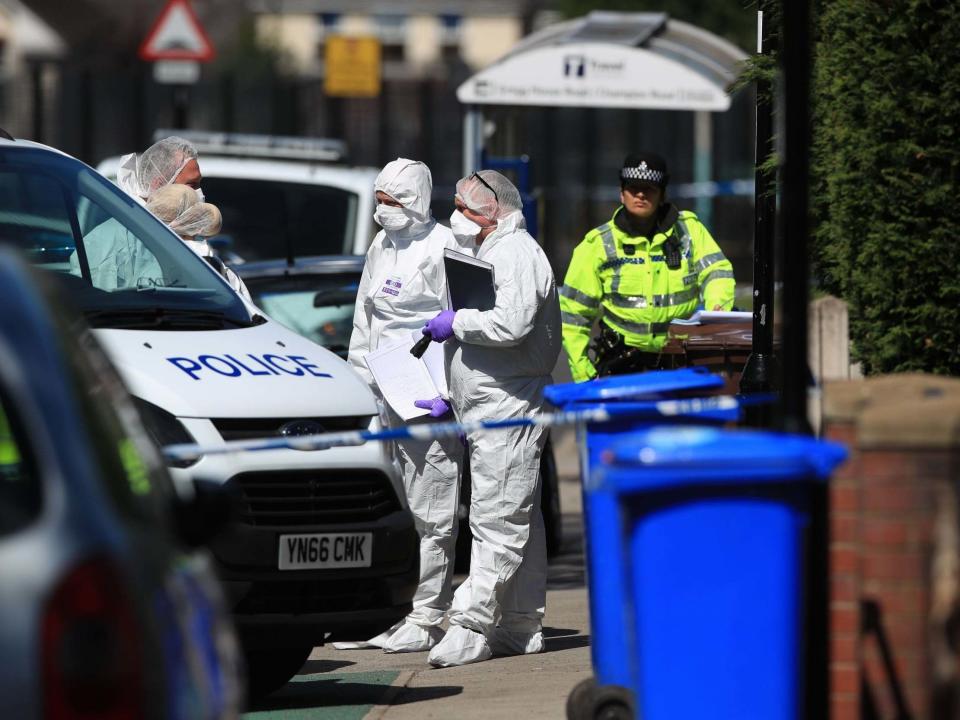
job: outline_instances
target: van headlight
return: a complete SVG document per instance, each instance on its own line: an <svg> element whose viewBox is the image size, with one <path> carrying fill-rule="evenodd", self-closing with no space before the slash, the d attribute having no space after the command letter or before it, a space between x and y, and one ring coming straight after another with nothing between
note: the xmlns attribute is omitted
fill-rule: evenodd
<svg viewBox="0 0 960 720"><path fill-rule="evenodd" d="M134 398L137 407L146 430L157 446L162 449L164 446L178 444L192 444L197 442L186 428L174 415L159 407L140 398ZM172 467L185 468L194 465L200 458L184 461L167 460L167 465Z"/></svg>

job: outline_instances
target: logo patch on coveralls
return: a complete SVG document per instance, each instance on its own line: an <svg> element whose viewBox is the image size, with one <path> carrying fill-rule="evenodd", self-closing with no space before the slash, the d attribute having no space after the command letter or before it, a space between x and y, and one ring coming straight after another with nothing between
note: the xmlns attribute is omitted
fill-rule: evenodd
<svg viewBox="0 0 960 720"><path fill-rule="evenodd" d="M402 288L402 279L398 276L391 276L385 280L380 292L382 294L390 295L395 297L399 295Z"/></svg>

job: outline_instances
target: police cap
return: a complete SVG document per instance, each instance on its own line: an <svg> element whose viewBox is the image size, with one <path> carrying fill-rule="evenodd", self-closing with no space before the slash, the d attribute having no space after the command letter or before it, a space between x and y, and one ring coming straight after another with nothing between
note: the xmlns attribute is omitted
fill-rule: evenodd
<svg viewBox="0 0 960 720"><path fill-rule="evenodd" d="M620 175L621 187L633 182L645 182L655 184L662 190L666 188L669 178L666 162L660 155L649 152L641 152L627 155L624 160Z"/></svg>

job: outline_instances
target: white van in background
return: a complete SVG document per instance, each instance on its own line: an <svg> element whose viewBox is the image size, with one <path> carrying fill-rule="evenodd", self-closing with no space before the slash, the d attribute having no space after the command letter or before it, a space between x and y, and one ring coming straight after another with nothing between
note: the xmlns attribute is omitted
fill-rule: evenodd
<svg viewBox="0 0 960 720"><path fill-rule="evenodd" d="M378 229L372 218L375 204L373 186L379 170L371 167L350 166L346 164L347 146L339 140L178 130L158 130L154 139L177 135L191 141L198 150L204 196L222 211L224 232L210 242L228 263L321 255L364 255ZM120 158L112 157L102 161L96 169L107 177L115 180Z"/></svg>

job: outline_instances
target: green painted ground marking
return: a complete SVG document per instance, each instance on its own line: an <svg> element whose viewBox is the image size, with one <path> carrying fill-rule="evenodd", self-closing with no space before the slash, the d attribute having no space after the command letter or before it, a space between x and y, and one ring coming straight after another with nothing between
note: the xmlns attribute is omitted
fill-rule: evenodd
<svg viewBox="0 0 960 720"><path fill-rule="evenodd" d="M322 673L297 675L284 688L261 701L249 712L243 715L244 720L351 720L361 720L371 709L383 699L388 688L399 675L399 671L380 671L374 672L339 673Z"/></svg>

